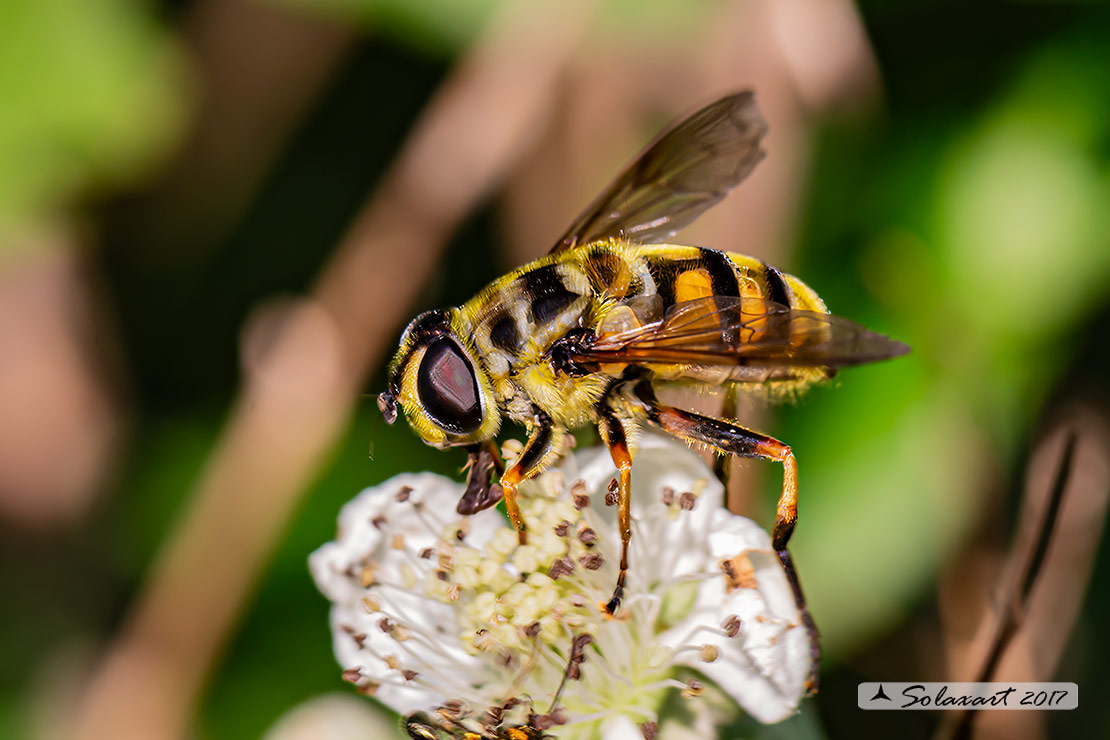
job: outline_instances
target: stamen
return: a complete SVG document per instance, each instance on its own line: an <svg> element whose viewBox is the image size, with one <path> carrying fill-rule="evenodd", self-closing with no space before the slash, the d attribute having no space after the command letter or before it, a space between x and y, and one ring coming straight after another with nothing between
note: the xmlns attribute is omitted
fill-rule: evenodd
<svg viewBox="0 0 1110 740"><path fill-rule="evenodd" d="M549 566L547 575L554 580L558 580L562 576L568 575L574 572L575 568L575 562L571 559L567 557L563 557L556 560Z"/></svg>
<svg viewBox="0 0 1110 740"><path fill-rule="evenodd" d="M590 500L588 484L583 480L579 479L572 484L570 492L576 509L580 511L586 508L590 505Z"/></svg>
<svg viewBox="0 0 1110 740"><path fill-rule="evenodd" d="M664 486L662 489L662 494L661 499L663 504L668 507L672 506L674 503L676 492L674 488L670 486Z"/></svg>
<svg viewBox="0 0 1110 740"><path fill-rule="evenodd" d="M741 619L736 615L734 614L727 617L722 624L725 634L730 638L734 638L739 634L742 624Z"/></svg>
<svg viewBox="0 0 1110 740"><path fill-rule="evenodd" d="M604 560L601 554L596 552L592 552L582 556L579 559L579 563L586 569L592 571L598 571L604 564Z"/></svg>
<svg viewBox="0 0 1110 740"><path fill-rule="evenodd" d="M580 523L580 527L577 536L578 540L588 547L593 546L597 541L597 535L595 530L587 526L584 526L584 523Z"/></svg>
<svg viewBox="0 0 1110 740"><path fill-rule="evenodd" d="M699 696L703 693L704 689L703 685L695 679L691 679L687 683L685 687L681 692L681 696L686 699L690 699Z"/></svg>

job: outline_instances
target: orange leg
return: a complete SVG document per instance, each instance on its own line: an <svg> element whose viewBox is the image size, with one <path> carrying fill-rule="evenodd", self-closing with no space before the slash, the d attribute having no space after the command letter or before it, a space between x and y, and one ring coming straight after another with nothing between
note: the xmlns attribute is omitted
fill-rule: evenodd
<svg viewBox="0 0 1110 740"><path fill-rule="evenodd" d="M760 434L723 420L703 416L675 408L654 404L649 412L649 419L666 431L682 438L710 446L721 452L744 457L759 457L781 462L783 466L783 485L777 508L776 517L772 533L773 548L782 551L787 545L797 520L797 465L790 447L771 437Z"/></svg>
<svg viewBox="0 0 1110 740"><path fill-rule="evenodd" d="M507 513L518 534L520 544L527 544L527 529L517 501L517 494L519 485L537 475L558 455L565 432L560 428L555 426L547 414L537 411L535 422L529 426L529 438L522 451L513 463L501 476L500 483Z"/></svg>
<svg viewBox="0 0 1110 740"><path fill-rule="evenodd" d="M718 454L713 461L713 469L715 476L725 489L725 508L733 512L733 502L731 498L732 456ZM735 384L730 384L725 387L725 394L720 415L722 419L735 419L737 415L738 399L737 401L738 392Z"/></svg>
<svg viewBox="0 0 1110 740"><path fill-rule="evenodd" d="M517 493L519 484L523 481L520 471L514 467L507 470L501 481L501 485L507 513L518 534L519 545L527 544L527 529L517 501Z"/></svg>
<svg viewBox="0 0 1110 740"><path fill-rule="evenodd" d="M631 536L631 479L632 455L628 447L624 428L618 417L608 407L599 409L600 415L598 427L601 437L608 447L619 474L618 497L618 521L621 540L621 559L617 581L612 597L604 608L608 614L614 615L619 607L624 591L628 567L628 553Z"/></svg>
<svg viewBox="0 0 1110 740"><path fill-rule="evenodd" d="M746 457L758 457L779 461L783 466L783 485L777 507L775 522L772 531L772 543L788 578L801 619L811 637L811 670L808 682L811 692L816 689L820 653L816 627L809 612L793 562L787 546L797 521L797 467L795 458L789 446L771 437L750 431L729 422L662 405L658 402L650 385L645 382L637 385L636 394L646 406L648 419L666 431L687 440L707 445L723 453Z"/></svg>

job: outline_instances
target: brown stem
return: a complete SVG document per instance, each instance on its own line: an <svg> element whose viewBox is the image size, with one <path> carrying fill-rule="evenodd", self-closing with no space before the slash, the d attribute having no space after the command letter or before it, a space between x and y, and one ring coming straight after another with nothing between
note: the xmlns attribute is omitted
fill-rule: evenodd
<svg viewBox="0 0 1110 740"><path fill-rule="evenodd" d="M1062 451L1051 492L1038 524L1032 549L1020 574L1016 591L1004 603L994 635L982 666L975 679L976 682L990 682L994 676L1005 652L1020 627L1027 609L1031 592L1042 569L1071 473L1077 442L1076 433L1069 431ZM977 711L973 709L961 712L956 720L943 726L938 736L952 740L968 740L971 736Z"/></svg>

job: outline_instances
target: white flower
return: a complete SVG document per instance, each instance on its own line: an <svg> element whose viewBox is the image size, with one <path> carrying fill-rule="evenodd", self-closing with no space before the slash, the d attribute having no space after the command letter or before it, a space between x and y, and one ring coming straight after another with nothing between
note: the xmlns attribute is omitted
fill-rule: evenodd
<svg viewBox="0 0 1110 740"><path fill-rule="evenodd" d="M765 531L722 507L722 488L696 454L664 437L644 436L633 470L633 536L625 601L616 619L601 613L615 582L619 543L615 507L605 506L605 491L616 471L605 449L583 450L521 489L530 543L521 547L510 524L495 509L462 519L454 511L462 485L429 473L400 475L364 492L344 507L339 522L339 538L314 552L309 563L319 589L330 599L335 652L346 678L402 715L435 708L462 723L488 721L508 702L504 722L522 722L527 712L546 713L564 674L574 637L592 635L578 680L569 681L558 705L559 738L641 738L641 724L659 720L658 709L676 688L689 698L700 693L692 668L762 722L778 722L793 713L804 692L810 665L810 644L787 581Z"/></svg>

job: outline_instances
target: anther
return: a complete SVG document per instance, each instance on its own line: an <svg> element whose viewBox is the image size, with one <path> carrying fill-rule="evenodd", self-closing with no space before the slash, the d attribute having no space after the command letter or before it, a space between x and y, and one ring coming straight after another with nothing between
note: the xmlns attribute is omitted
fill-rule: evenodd
<svg viewBox="0 0 1110 740"><path fill-rule="evenodd" d="M683 698L688 699L694 698L701 695L704 691L704 687L700 682L695 679L691 679L686 684L685 688L679 693Z"/></svg>
<svg viewBox="0 0 1110 740"><path fill-rule="evenodd" d="M538 731L543 732L549 729L557 723L554 720L550 715L533 714L529 716L528 722L529 726Z"/></svg>
<svg viewBox="0 0 1110 740"><path fill-rule="evenodd" d="M740 618L736 615L731 615L726 618L722 624L722 627L729 638L734 638L739 634L742 624Z"/></svg>
<svg viewBox="0 0 1110 740"><path fill-rule="evenodd" d="M682 510L689 511L693 510L696 507L697 497L693 492L686 491L679 495L679 505Z"/></svg>
<svg viewBox="0 0 1110 740"><path fill-rule="evenodd" d="M654 740L658 733L659 727L657 723L653 721L646 721L639 726L644 740Z"/></svg>
<svg viewBox="0 0 1110 740"><path fill-rule="evenodd" d="M699 650L699 657L702 662L709 663L715 662L719 656L719 650L715 645L709 644L703 644Z"/></svg>
<svg viewBox="0 0 1110 740"><path fill-rule="evenodd" d="M562 557L554 561L549 567L547 575L553 580L557 580L562 576L572 574L575 568L575 564L573 560L568 557Z"/></svg>
<svg viewBox="0 0 1110 740"><path fill-rule="evenodd" d="M666 485L662 490L662 501L664 505L669 506L673 505L676 494L675 488Z"/></svg>
<svg viewBox="0 0 1110 740"><path fill-rule="evenodd" d="M730 593L739 588L758 589L758 583L753 565L746 551L734 557L720 561L719 566L724 574L726 583L726 592Z"/></svg>
<svg viewBox="0 0 1110 740"><path fill-rule="evenodd" d="M574 505L579 511L589 506L590 502L589 489L587 483L583 480L579 479L574 482L571 487L571 493Z"/></svg>
<svg viewBox="0 0 1110 740"><path fill-rule="evenodd" d="M410 499L413 489L409 486L404 486L395 494L395 498L397 502L402 503L407 501Z"/></svg>
<svg viewBox="0 0 1110 740"><path fill-rule="evenodd" d="M357 683L361 678L361 674L360 669L356 667L357 668L350 668L343 670L341 675L343 680L350 683Z"/></svg>
<svg viewBox="0 0 1110 740"><path fill-rule="evenodd" d="M592 571L598 570L604 565L604 560L601 554L597 552L591 552L579 557L579 563L586 569Z"/></svg>
<svg viewBox="0 0 1110 740"><path fill-rule="evenodd" d="M503 720L504 712L503 708L499 706L492 706L487 709L481 723L487 727L495 727L501 724Z"/></svg>

